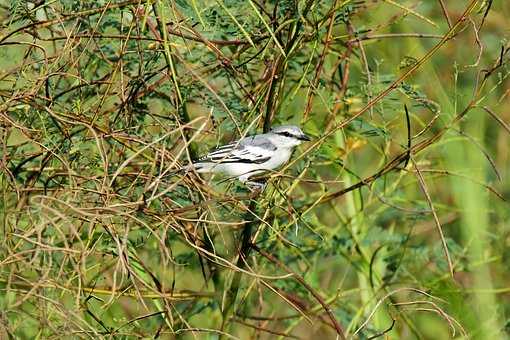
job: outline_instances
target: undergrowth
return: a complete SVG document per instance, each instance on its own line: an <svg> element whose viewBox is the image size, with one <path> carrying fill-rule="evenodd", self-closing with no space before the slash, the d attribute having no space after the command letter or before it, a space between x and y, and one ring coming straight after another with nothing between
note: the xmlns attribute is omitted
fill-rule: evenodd
<svg viewBox="0 0 510 340"><path fill-rule="evenodd" d="M504 1L351 1L347 0L223 1L72 1L12 1L0 1L0 114L1 152L0 338L18 339L109 338L356 339L435 339L458 338L501 339L508 336L509 199L510 117L508 67L510 6ZM263 192L251 192L233 179L175 171L212 147L286 123L297 124L315 138L298 149L288 165L264 177L268 184Z"/></svg>

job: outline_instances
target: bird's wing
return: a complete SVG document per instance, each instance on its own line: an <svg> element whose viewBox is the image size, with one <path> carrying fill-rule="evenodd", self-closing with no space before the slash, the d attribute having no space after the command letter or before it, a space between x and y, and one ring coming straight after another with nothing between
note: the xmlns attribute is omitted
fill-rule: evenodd
<svg viewBox="0 0 510 340"><path fill-rule="evenodd" d="M269 139L263 137L263 135L257 135L255 136L247 137L235 142L221 146L211 151L206 155L198 159L198 162L211 162L220 164L229 163L251 163L260 164L265 162L270 159L277 148Z"/></svg>

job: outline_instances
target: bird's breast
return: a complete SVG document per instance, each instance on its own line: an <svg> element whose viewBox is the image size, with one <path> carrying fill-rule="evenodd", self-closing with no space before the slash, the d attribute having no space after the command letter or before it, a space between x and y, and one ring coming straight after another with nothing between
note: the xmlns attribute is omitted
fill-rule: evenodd
<svg viewBox="0 0 510 340"><path fill-rule="evenodd" d="M273 155L268 161L263 164L264 167L272 170L278 168L286 163L290 158L292 151L291 149L283 148L277 148L279 149L275 150Z"/></svg>

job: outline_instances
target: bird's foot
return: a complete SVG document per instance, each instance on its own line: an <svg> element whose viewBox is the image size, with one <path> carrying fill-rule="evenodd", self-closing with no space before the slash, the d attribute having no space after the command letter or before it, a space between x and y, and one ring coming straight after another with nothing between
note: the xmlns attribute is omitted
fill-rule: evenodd
<svg viewBox="0 0 510 340"><path fill-rule="evenodd" d="M263 191L266 186L266 182L256 181L246 181L244 183L251 192L259 192Z"/></svg>

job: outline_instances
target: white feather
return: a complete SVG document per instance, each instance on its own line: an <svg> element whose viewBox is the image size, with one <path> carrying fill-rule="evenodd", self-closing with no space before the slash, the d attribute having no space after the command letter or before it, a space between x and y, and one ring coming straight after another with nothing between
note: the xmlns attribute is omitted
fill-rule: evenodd
<svg viewBox="0 0 510 340"><path fill-rule="evenodd" d="M193 163L192 167L198 172L203 173L223 173L232 177L236 177L243 182L247 182L251 176L276 169L287 163L291 156L293 149L304 140L309 140L307 136L296 126L281 126L268 133L247 137L235 142L221 146L211 151L197 161Z"/></svg>

